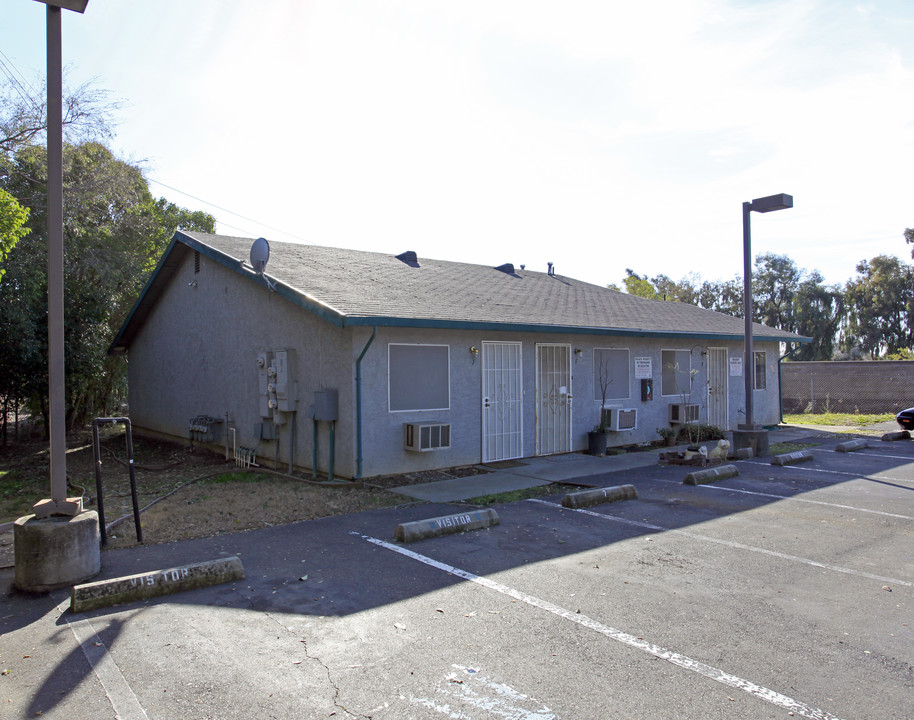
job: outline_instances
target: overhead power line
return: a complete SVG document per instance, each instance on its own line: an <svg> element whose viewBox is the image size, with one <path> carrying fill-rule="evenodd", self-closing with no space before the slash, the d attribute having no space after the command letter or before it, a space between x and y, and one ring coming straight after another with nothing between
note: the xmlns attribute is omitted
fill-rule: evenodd
<svg viewBox="0 0 914 720"><path fill-rule="evenodd" d="M209 206L262 227L279 232L287 236L306 242L306 239L282 229L267 224L255 219L240 214L199 197L186 192L150 177L147 177L147 180L173 191L203 203ZM232 226L227 223L220 221L220 224L242 232L247 232L246 230Z"/></svg>
<svg viewBox="0 0 914 720"><path fill-rule="evenodd" d="M10 84L23 100L37 110L40 110L35 98L35 92L25 77L8 56L0 50L0 71L8 80Z"/></svg>

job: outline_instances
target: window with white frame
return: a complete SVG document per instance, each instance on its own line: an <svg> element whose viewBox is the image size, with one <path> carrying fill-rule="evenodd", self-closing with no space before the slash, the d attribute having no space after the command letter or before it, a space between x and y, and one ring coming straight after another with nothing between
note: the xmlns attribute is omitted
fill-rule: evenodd
<svg viewBox="0 0 914 720"><path fill-rule="evenodd" d="M754 351L754 364L753 387L757 390L763 390L767 389L766 351Z"/></svg>
<svg viewBox="0 0 914 720"><path fill-rule="evenodd" d="M629 350L617 348L595 348L593 352L593 399L602 402L605 390L605 399L626 399L630 397L630 391Z"/></svg>
<svg viewBox="0 0 914 720"><path fill-rule="evenodd" d="M388 347L389 357L388 369L389 391L389 412L396 412L422 410L449 410L449 345L399 344L391 343Z"/></svg>
<svg viewBox="0 0 914 720"><path fill-rule="evenodd" d="M661 350L661 396L675 396L688 395L691 390L691 353L687 350Z"/></svg>

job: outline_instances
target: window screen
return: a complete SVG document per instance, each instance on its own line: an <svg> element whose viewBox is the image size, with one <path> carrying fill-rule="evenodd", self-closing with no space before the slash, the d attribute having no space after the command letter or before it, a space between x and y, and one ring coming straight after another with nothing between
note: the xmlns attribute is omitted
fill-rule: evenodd
<svg viewBox="0 0 914 720"><path fill-rule="evenodd" d="M754 389L761 390L765 390L767 386L766 359L766 353L763 351L754 351Z"/></svg>
<svg viewBox="0 0 914 720"><path fill-rule="evenodd" d="M690 393L691 369L691 353L687 350L663 350L661 354L662 367L661 380L661 396L676 396Z"/></svg>
<svg viewBox="0 0 914 720"><path fill-rule="evenodd" d="M414 410L441 410L449 408L449 345L425 345L389 344L389 408L391 412Z"/></svg>
<svg viewBox="0 0 914 720"><path fill-rule="evenodd" d="M629 349L622 349L596 348L594 352L594 374L593 399L601 402L603 398L601 385L606 385L606 399L626 399L630 397Z"/></svg>

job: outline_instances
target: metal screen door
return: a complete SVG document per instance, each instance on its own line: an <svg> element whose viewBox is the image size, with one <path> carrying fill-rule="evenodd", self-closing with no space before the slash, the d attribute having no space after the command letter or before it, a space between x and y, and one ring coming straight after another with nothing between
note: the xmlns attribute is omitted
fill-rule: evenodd
<svg viewBox="0 0 914 720"><path fill-rule="evenodd" d="M571 452L571 443L572 395L571 390L571 345L557 344L536 344L536 455L544 455Z"/></svg>
<svg viewBox="0 0 914 720"><path fill-rule="evenodd" d="M483 395L482 426L482 462L491 462L523 457L522 426L523 393L522 378L521 342L482 342L482 391Z"/></svg>
<svg viewBox="0 0 914 720"><path fill-rule="evenodd" d="M717 426L724 430L728 429L728 352L726 348L709 348L708 371L708 423Z"/></svg>

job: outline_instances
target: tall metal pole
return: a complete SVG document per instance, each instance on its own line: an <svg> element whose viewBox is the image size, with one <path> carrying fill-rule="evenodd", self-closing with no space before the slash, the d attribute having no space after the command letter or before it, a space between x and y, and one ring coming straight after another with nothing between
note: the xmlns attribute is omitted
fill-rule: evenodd
<svg viewBox="0 0 914 720"><path fill-rule="evenodd" d="M66 499L65 366L64 358L63 261L63 190L62 167L62 73L61 8L47 6L48 143L48 325L51 493L55 505L63 503Z"/></svg>
<svg viewBox="0 0 914 720"><path fill-rule="evenodd" d="M754 425L753 414L753 401L754 365L752 315L753 308L752 297L751 237L750 232L750 220L751 202L743 202L743 241L744 263L744 333L745 341L744 364L745 404L745 425L750 429Z"/></svg>
<svg viewBox="0 0 914 720"><path fill-rule="evenodd" d="M47 144L48 248L47 271L48 301L48 368L51 501L40 501L33 509L37 518L55 514L76 515L81 511L81 502L67 502L64 331L63 175L62 106L62 69L61 8L48 4L47 9Z"/></svg>

